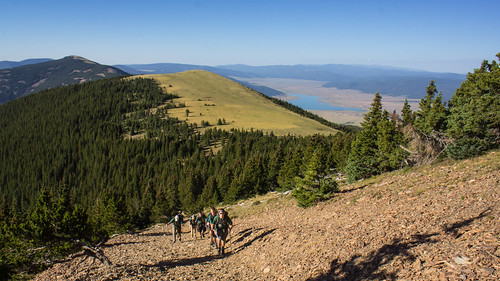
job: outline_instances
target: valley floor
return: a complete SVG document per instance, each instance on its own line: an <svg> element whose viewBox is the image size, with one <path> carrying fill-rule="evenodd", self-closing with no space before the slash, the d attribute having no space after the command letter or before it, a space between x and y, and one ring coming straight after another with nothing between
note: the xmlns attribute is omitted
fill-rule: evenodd
<svg viewBox="0 0 500 281"><path fill-rule="evenodd" d="M35 280L267 280L500 280L500 151L494 151L485 156L459 162L453 161L391 173L342 187L342 191L331 200L307 209L298 208L289 195L275 193L230 207L229 211L235 225L225 258L216 257L216 250L210 247L207 239L196 240L189 236L187 223L184 228L183 242L171 243L171 228L160 224L135 235L119 235L109 240L103 250L113 265L108 268L93 258L76 255L71 261L59 264L37 276Z"/></svg>

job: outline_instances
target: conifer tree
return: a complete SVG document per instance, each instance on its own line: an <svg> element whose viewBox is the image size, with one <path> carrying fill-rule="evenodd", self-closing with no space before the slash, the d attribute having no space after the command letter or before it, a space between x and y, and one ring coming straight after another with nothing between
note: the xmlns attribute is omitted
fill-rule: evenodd
<svg viewBox="0 0 500 281"><path fill-rule="evenodd" d="M28 225L34 237L43 240L48 240L52 238L55 234L55 230L53 214L53 205L51 195L47 189L43 188L33 208L28 216Z"/></svg>
<svg viewBox="0 0 500 281"><path fill-rule="evenodd" d="M469 73L466 80L462 83L460 88L456 91L450 102L450 115L448 119L449 125L447 132L449 136L456 139L461 138L472 138L476 137L481 139L488 138L495 139L499 137L500 119L500 89L500 68L497 62L493 60L491 63L485 60L479 69L475 69L473 73ZM500 52L496 55L500 61Z"/></svg>
<svg viewBox="0 0 500 281"><path fill-rule="evenodd" d="M379 164L379 172L384 172L393 170L399 168L404 157L405 153L399 146L403 141L404 137L400 130L396 126L396 120L392 118L390 119L387 111L383 110L382 118L378 125L377 136L377 152Z"/></svg>
<svg viewBox="0 0 500 281"><path fill-rule="evenodd" d="M402 114L403 120L402 120L404 125L411 124L413 125L415 118L414 114L412 111L407 99L405 99L402 110Z"/></svg>
<svg viewBox="0 0 500 281"><path fill-rule="evenodd" d="M445 132L446 131L447 123L447 119L448 111L446 107L446 103L442 103L442 95L440 91L438 95L432 102L432 108L429 119L430 127L435 131L441 132Z"/></svg>
<svg viewBox="0 0 500 281"><path fill-rule="evenodd" d="M278 174L278 183L281 189L285 190L289 190L295 188L295 177L299 175L300 170L303 160L303 153L300 149L293 152L290 152L286 158L284 163L281 168Z"/></svg>
<svg viewBox="0 0 500 281"><path fill-rule="evenodd" d="M419 104L419 110L416 111L415 127L421 131L426 133L430 133L433 129L431 125L430 120L432 108L434 97L437 92L434 79L433 81L432 79L426 89L426 97L422 98Z"/></svg>
<svg viewBox="0 0 500 281"><path fill-rule="evenodd" d="M455 140L453 144L447 147L448 155L455 158L464 158L476 155L489 148L498 146L500 139L500 68L498 63L494 59L490 64L486 59L479 68L468 74L466 79L457 90L449 103L450 113L447 120L448 124L447 135ZM496 56L500 61L500 52Z"/></svg>
<svg viewBox="0 0 500 281"><path fill-rule="evenodd" d="M297 201L298 206L303 207L308 207L313 205L317 202L328 198L332 193L337 191L337 183L331 178L327 178L321 166L321 154L320 149L317 149L308 162L303 177L295 177L296 184L296 188L292 191L292 195Z"/></svg>
<svg viewBox="0 0 500 281"><path fill-rule="evenodd" d="M345 169L348 181L350 182L374 175L378 173L378 166L379 166L377 141L378 133L378 125L382 119L382 106L380 93L377 92L371 105L370 111L364 116L364 120L361 124L363 130L356 135L356 139L351 143L351 148Z"/></svg>

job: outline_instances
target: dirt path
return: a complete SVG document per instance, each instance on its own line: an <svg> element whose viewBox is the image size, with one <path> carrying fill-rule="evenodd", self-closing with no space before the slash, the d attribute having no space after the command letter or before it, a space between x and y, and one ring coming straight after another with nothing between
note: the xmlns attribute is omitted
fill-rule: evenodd
<svg viewBox="0 0 500 281"><path fill-rule="evenodd" d="M307 209L297 208L289 197L274 194L252 205L248 202L234 206L229 210L235 224L228 253L224 258L218 258L214 249L209 247L207 239L193 240L184 225L183 243L171 243L171 229L162 224L135 235L120 235L109 240L103 250L114 266L108 268L92 258L76 257L70 262L59 264L38 276L38 280L205 280L494 280L500 279L500 153L494 151L485 157L416 169L405 173L399 172L346 186L341 193L332 200Z"/></svg>

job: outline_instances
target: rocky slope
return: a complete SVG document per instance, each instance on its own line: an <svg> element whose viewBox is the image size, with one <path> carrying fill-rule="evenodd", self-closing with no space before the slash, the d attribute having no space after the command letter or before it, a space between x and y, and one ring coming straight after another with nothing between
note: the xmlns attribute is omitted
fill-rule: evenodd
<svg viewBox="0 0 500 281"><path fill-rule="evenodd" d="M271 280L499 280L500 274L500 151L494 151L485 156L459 162L449 161L431 166L416 168L384 175L350 185L342 185L342 191L331 200L307 209L298 208L289 195L276 193L231 206L229 210L235 224L226 257L218 258L214 249L209 247L208 240L191 238L186 224L182 243L171 243L170 227L160 224L137 234L116 236L107 242L103 251L113 264L107 267L98 260L78 254L37 276L35 280Z"/></svg>

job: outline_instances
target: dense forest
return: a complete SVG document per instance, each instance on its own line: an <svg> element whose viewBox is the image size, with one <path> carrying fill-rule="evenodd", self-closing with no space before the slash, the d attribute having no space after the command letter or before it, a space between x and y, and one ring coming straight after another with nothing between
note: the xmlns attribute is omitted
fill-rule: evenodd
<svg viewBox="0 0 500 281"><path fill-rule="evenodd" d="M497 62L485 62L468 77L447 106L431 80L418 109L413 112L406 102L400 115L383 110L381 96L377 93L360 132L330 124L344 131L336 135L299 137L290 135L281 137L256 131L209 129L200 134L196 126L168 117L169 108L184 106L176 103L176 96L166 93L155 80L139 78L114 78L52 89L10 102L0 107L0 270L0 279L22 272L36 272L84 245L96 245L116 232L133 231L166 219L179 210L191 213L221 202L231 203L241 199L275 190L291 190L299 205L305 207L333 196L337 190L336 173L343 173L352 181L411 165L425 164L441 157L462 158L479 154L498 145L500 138L500 71ZM275 100L287 107L294 107ZM292 108L305 115L299 108Z"/></svg>

